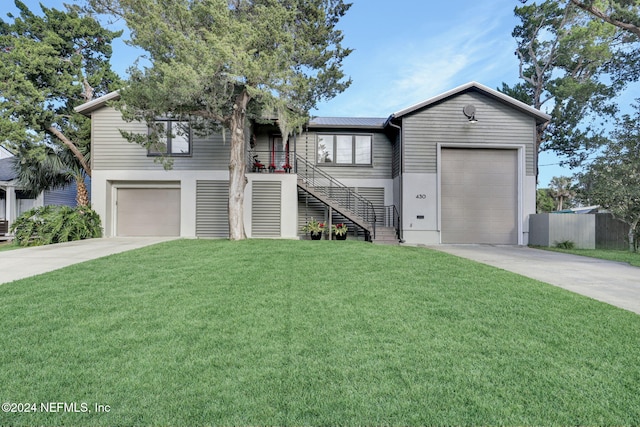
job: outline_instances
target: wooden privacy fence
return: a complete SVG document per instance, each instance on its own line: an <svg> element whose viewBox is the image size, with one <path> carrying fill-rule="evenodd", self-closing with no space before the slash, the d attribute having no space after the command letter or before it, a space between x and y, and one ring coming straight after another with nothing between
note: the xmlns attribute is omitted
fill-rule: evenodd
<svg viewBox="0 0 640 427"><path fill-rule="evenodd" d="M623 250L628 248L628 242L627 238L628 226L624 223L616 219L610 214L605 213L591 214L571 214L549 213L530 215L529 224L529 244L537 246L554 246L559 242L572 241L577 249L619 249Z"/></svg>

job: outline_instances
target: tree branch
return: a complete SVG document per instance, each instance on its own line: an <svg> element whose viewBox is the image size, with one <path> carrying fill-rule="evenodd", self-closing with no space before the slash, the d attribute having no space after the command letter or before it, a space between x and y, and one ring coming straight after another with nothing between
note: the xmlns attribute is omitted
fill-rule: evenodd
<svg viewBox="0 0 640 427"><path fill-rule="evenodd" d="M84 157L80 151L73 142L68 139L61 131L52 126L50 126L47 130L65 144L71 151L78 160L83 168L83 169L88 176L91 177L91 168L87 163Z"/></svg>
<svg viewBox="0 0 640 427"><path fill-rule="evenodd" d="M640 27L633 24L615 19L605 13L596 7L592 5L588 5L583 2L576 0L570 0L571 3L582 9L603 20L608 23L630 32L640 37Z"/></svg>

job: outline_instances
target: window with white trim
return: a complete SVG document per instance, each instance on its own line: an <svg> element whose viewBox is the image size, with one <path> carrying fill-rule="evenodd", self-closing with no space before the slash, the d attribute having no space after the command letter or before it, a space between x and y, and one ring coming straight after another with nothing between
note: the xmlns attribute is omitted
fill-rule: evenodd
<svg viewBox="0 0 640 427"><path fill-rule="evenodd" d="M156 132L158 137L158 141L151 144L148 149L148 156L187 156L191 155L192 136L191 128L189 122L185 121L167 119L165 120L157 120L154 124L154 129L150 129L150 132Z"/></svg>
<svg viewBox="0 0 640 427"><path fill-rule="evenodd" d="M327 165L359 165L368 166L372 164L372 143L373 139L372 135L362 134L358 135L340 134L319 134L317 144L317 163Z"/></svg>

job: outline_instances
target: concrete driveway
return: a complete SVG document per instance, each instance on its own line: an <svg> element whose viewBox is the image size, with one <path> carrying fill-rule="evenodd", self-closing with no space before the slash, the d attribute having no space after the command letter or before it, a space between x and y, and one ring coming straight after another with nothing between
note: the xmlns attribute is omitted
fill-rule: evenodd
<svg viewBox="0 0 640 427"><path fill-rule="evenodd" d="M24 248L0 252L0 284L52 271L63 267L81 262L98 258L109 255L139 248L174 239L173 237L119 237L117 238L108 238L90 239L43 246Z"/></svg>
<svg viewBox="0 0 640 427"><path fill-rule="evenodd" d="M493 266L554 285L633 312L640 314L640 268L631 266L627 264L524 247L512 246L477 245L438 245L430 248Z"/></svg>

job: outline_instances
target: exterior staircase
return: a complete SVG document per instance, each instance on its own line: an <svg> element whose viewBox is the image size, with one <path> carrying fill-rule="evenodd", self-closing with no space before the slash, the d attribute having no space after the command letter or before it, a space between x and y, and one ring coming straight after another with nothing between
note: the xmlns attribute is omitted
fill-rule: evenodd
<svg viewBox="0 0 640 427"><path fill-rule="evenodd" d="M399 239L397 235L397 231L394 227L378 226L376 229L376 235L374 239L373 238L373 243L377 244L394 245L399 245Z"/></svg>
<svg viewBox="0 0 640 427"><path fill-rule="evenodd" d="M328 207L334 210L365 231L368 241L385 244L398 244L397 231L394 227L377 226L378 218L373 204L363 196L344 185L328 174L298 155L296 159L297 186Z"/></svg>

